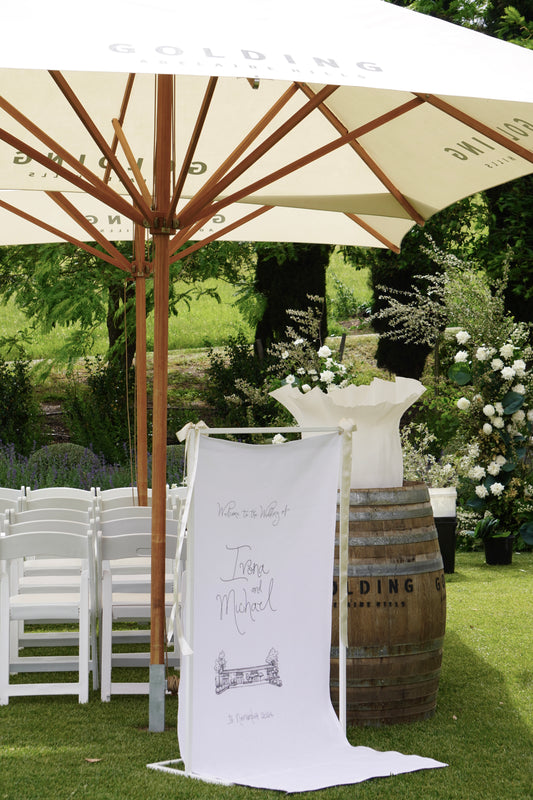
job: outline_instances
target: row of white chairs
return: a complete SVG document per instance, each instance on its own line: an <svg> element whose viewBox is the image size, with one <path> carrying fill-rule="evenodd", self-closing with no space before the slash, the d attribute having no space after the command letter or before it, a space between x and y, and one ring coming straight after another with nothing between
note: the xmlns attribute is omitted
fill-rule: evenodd
<svg viewBox="0 0 533 800"><path fill-rule="evenodd" d="M112 680L112 669L121 666L143 666L149 664L146 652L114 652L114 645L149 642L150 589L151 508L134 505L135 495L127 490L83 494L78 490L56 487L24 494L24 504L19 503L20 497L6 497L6 490L0 489L0 507L5 509L0 532L0 704L9 703L9 696L41 694L77 694L80 702L88 702L90 673L94 689L100 685L102 700L108 701L113 693L148 693L149 682L118 682ZM182 487L168 492L166 528L167 562L165 608L168 616L175 601L176 550L179 523L186 490ZM23 672L60 672L77 671L78 682L20 683L11 680L12 675ZM25 656L24 649L43 646L54 647L53 655ZM134 630L116 631L112 626L115 621L129 621L142 624ZM174 647L169 653L169 664L179 667L179 654L174 636ZM76 656L57 656L57 648L76 646ZM64 631L64 623L77 623L75 631ZM29 624L39 624L39 632L24 629Z"/></svg>

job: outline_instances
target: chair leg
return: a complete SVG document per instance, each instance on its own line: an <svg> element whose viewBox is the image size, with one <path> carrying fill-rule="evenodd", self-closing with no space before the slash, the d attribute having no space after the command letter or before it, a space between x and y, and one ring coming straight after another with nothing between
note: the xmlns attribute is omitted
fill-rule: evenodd
<svg viewBox="0 0 533 800"><path fill-rule="evenodd" d="M79 637L79 703L87 703L89 699L89 661L90 657L89 606L88 577L86 573L82 573L80 591Z"/></svg>
<svg viewBox="0 0 533 800"><path fill-rule="evenodd" d="M9 674L11 637L10 636L9 603L9 581L5 573L0 576L0 705L7 705L9 702Z"/></svg>
<svg viewBox="0 0 533 800"><path fill-rule="evenodd" d="M105 571L102 580L102 592L100 642L101 669L100 671L101 693L101 699L104 703L110 701L111 693L112 642L112 587L111 574Z"/></svg>

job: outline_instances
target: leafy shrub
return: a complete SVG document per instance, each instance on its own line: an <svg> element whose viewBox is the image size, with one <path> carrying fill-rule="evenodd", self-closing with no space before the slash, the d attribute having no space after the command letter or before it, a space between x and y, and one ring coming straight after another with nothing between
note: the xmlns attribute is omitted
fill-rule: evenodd
<svg viewBox="0 0 533 800"><path fill-rule="evenodd" d="M210 362L207 372L207 381L206 398L213 409L219 425L228 427L261 426L275 425L280 412L279 404L269 396L265 388L270 360L267 352L262 360L254 353L253 346L248 343L243 333L241 332L230 339L222 354L211 349L209 353Z"/></svg>
<svg viewBox="0 0 533 800"><path fill-rule="evenodd" d="M135 381L132 368L126 373L123 367L112 362L105 362L98 356L95 361L86 360L87 378L86 383L72 382L68 388L65 403L65 409L71 440L103 456L108 463L127 463L130 456L128 443L130 438L130 430L128 418L128 407L133 410Z"/></svg>
<svg viewBox="0 0 533 800"><path fill-rule="evenodd" d="M42 444L43 438L39 407L34 395L34 391L30 378L28 361L18 360L9 363L0 359L0 440L6 444L12 444L15 450L23 454L28 454L31 450L35 443Z"/></svg>
<svg viewBox="0 0 533 800"><path fill-rule="evenodd" d="M41 448L30 455L27 462L27 484L33 487L70 486L88 489L95 485L95 476L99 473L101 461L91 450L80 445L68 443L59 443Z"/></svg>

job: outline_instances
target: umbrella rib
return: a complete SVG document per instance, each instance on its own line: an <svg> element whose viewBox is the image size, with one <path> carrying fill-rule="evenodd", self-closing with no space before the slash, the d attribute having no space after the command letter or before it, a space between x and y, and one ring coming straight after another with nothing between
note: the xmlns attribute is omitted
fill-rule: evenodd
<svg viewBox="0 0 533 800"><path fill-rule="evenodd" d="M308 116L319 105L339 88L335 85L327 85L310 100L301 107L273 133L269 136L253 151L241 161L216 184L210 190L202 195L201 202L207 204L244 173L249 167L255 163ZM187 225L192 221L191 217L192 213L191 209L180 212L180 223Z"/></svg>
<svg viewBox="0 0 533 800"><path fill-rule="evenodd" d="M150 207L146 205L143 197L134 187L127 173L120 163L115 154L105 140L80 101L60 71L48 71L52 78L98 147L111 164L124 187L133 200L149 220L152 216Z"/></svg>
<svg viewBox="0 0 533 800"><path fill-rule="evenodd" d="M520 145L515 143L508 137L500 133L484 123L469 115L445 101L434 95L424 94L417 94L423 101L438 108L446 114L454 118L481 133L527 161L533 162L533 153Z"/></svg>
<svg viewBox="0 0 533 800"><path fill-rule="evenodd" d="M0 199L0 207L45 230L63 240L70 243L103 260L119 268L129 272L130 266L126 259L125 263L123 257L120 262L106 253L99 250L86 243L81 241L33 216L10 204Z"/></svg>
<svg viewBox="0 0 533 800"><path fill-rule="evenodd" d="M286 176L331 153L360 136L403 114L421 104L421 100L415 98L354 130L350 131L329 143L292 162L285 166L225 198L211 205L208 209L204 209L205 213L209 212L214 215L232 203L242 200L256 191Z"/></svg>
<svg viewBox="0 0 533 800"><path fill-rule="evenodd" d="M76 207L60 192L46 191L45 193L83 229L90 235L112 256L118 261L123 261L124 265L129 265L128 261L106 237L102 235Z"/></svg>
<svg viewBox="0 0 533 800"><path fill-rule="evenodd" d="M124 122L125 116L131 95L135 78L135 73L130 73L128 76L119 114L118 119L120 126L122 126ZM109 183L111 172L111 165L108 160L105 171L103 180L107 184ZM111 145L112 152L116 153L116 151L119 139L115 131L115 133Z"/></svg>
<svg viewBox="0 0 533 800"><path fill-rule="evenodd" d="M170 240L169 247L169 253L173 254L201 228L205 224L211 219L211 215L207 215L200 219L194 224L181 229L174 238Z"/></svg>
<svg viewBox="0 0 533 800"><path fill-rule="evenodd" d="M203 100L189 144L174 191L171 202L169 212L169 221L175 214L176 209L197 145L205 123L216 85L218 81L218 77L210 77Z"/></svg>
<svg viewBox="0 0 533 800"><path fill-rule="evenodd" d="M203 207L208 200L204 200L220 178L235 164L242 155L266 128L297 92L296 84L291 84L288 88L271 107L261 119L249 132L240 143L217 169L197 193L184 207L181 213L188 217L193 217L198 209ZM217 190L210 196L209 201L216 195Z"/></svg>
<svg viewBox="0 0 533 800"><path fill-rule="evenodd" d="M208 244L216 240L238 228L250 221L260 216L274 207L265 205L252 212L211 235L180 252L171 259L170 263L175 263L180 260Z"/></svg>
<svg viewBox="0 0 533 800"><path fill-rule="evenodd" d="M425 220L409 202L407 199L356 139L349 143L352 148L378 179L388 190L414 221L421 226L425 225ZM319 109L325 117L341 135L347 133L348 129L338 118L326 104L320 104ZM308 98L316 94L308 85L299 83L298 86Z"/></svg>
<svg viewBox="0 0 533 800"><path fill-rule="evenodd" d="M119 195L102 184L103 188L88 182L47 156L42 155L39 151L23 142L4 129L0 129L0 139L62 177L73 185L119 212L124 214L134 221L144 224L144 217L138 210L131 206Z"/></svg>
<svg viewBox="0 0 533 800"><path fill-rule="evenodd" d="M83 189L112 207L114 206L123 213L130 212L130 208L120 195L107 185L83 164L51 137L42 130L7 101L4 97L0 97L0 107L29 132L53 151L64 161L83 176L95 188L91 191L85 183ZM60 174L59 164L52 159L41 155L36 150L10 134L6 132L1 138L27 155L29 155L44 166ZM74 184L79 186L67 170L61 175ZM140 215L138 220L142 222L143 218ZM120 203L121 208L117 208Z"/></svg>
<svg viewBox="0 0 533 800"><path fill-rule="evenodd" d="M401 252L399 247L398 247L357 215L351 213L347 213L344 215L362 228L388 248L397 254Z"/></svg>
<svg viewBox="0 0 533 800"><path fill-rule="evenodd" d="M139 168L132 151L122 129L120 119L113 119L112 122L115 133L114 141L116 139L120 144L131 168L145 202L150 207L152 200L151 194Z"/></svg>

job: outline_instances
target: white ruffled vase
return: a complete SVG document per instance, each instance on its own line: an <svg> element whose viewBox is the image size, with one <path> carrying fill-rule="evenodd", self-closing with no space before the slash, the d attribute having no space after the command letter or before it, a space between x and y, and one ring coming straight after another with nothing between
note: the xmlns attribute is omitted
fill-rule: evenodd
<svg viewBox="0 0 533 800"><path fill-rule="evenodd" d="M349 420L357 427L353 434L351 489L397 487L403 485L403 460L399 428L400 419L404 413L425 391L425 387L416 379L398 377L393 381L374 378L369 385L350 385L343 388L332 386L326 393L316 386L305 394L296 387L287 384L269 393L277 400L294 416L299 427L336 427L343 420ZM317 435L310 433L302 436Z"/></svg>

